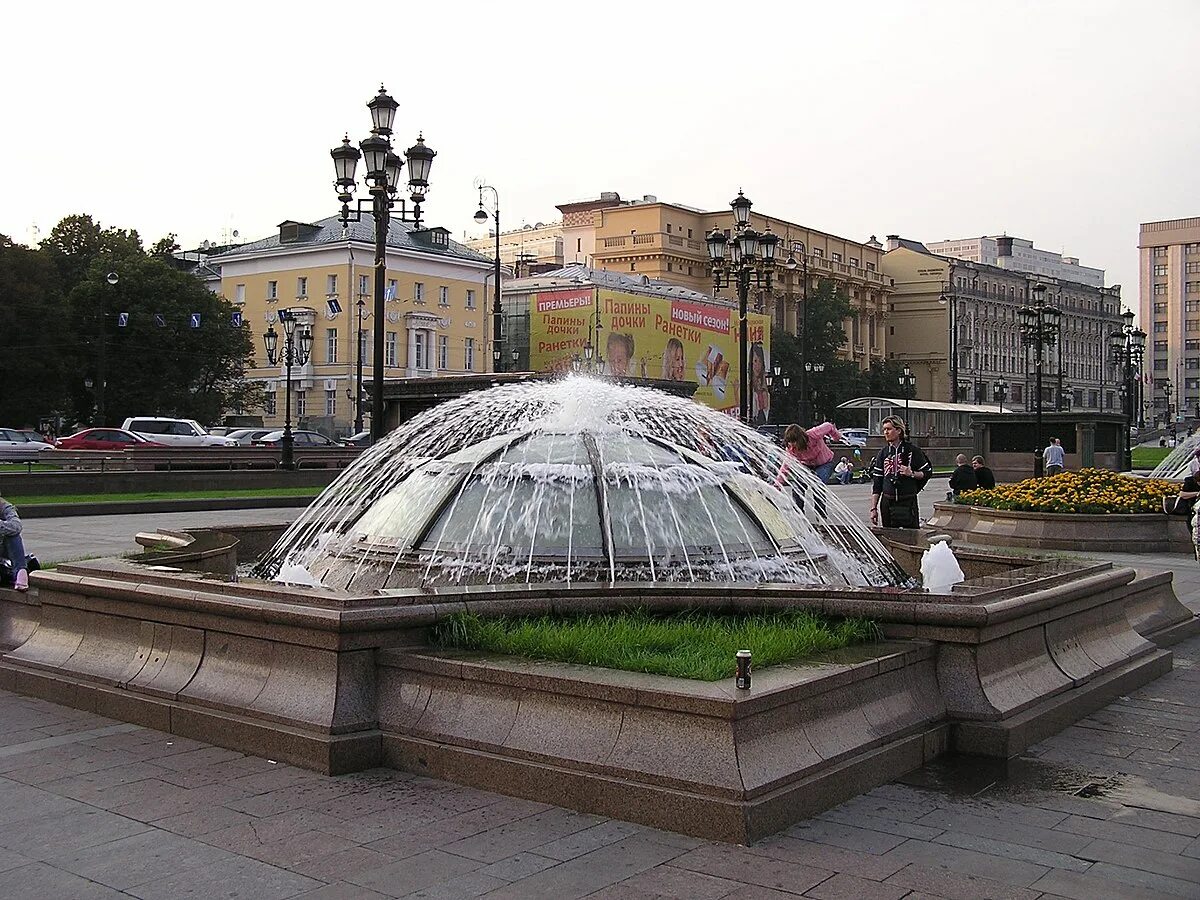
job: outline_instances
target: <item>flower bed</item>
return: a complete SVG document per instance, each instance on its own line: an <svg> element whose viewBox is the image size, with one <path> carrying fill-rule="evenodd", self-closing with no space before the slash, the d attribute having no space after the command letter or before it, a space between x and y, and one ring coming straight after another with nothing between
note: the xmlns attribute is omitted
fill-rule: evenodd
<svg viewBox="0 0 1200 900"><path fill-rule="evenodd" d="M998 486L996 489L964 491L955 498L956 504L1014 511L1071 514L1113 514L1162 513L1162 497L1175 495L1179 489L1178 483L1167 480L1136 478L1101 469L1083 469L1053 476Z"/></svg>

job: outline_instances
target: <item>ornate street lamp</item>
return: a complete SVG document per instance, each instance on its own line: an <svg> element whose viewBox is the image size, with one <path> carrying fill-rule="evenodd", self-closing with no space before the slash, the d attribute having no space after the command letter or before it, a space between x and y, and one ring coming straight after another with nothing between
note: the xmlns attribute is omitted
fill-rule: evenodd
<svg viewBox="0 0 1200 900"><path fill-rule="evenodd" d="M716 227L706 238L715 290L730 284L736 285L739 305L739 416L744 423L750 423L750 400L748 336L748 299L751 282L770 291L778 237L771 232L769 226L762 235L749 227L752 202L740 191L730 205L734 215L734 234L730 240Z"/></svg>
<svg viewBox="0 0 1200 900"><path fill-rule="evenodd" d="M1038 281L1032 288L1033 304L1022 307L1019 311L1022 342L1034 348L1035 362L1035 401L1036 441L1034 465L1034 477L1041 477L1043 469L1042 445L1043 441L1042 418L1043 397L1042 392L1044 349L1055 345L1058 337L1061 313L1059 309L1045 304L1046 285Z"/></svg>
<svg viewBox="0 0 1200 900"><path fill-rule="evenodd" d="M993 390L993 399L999 403L999 410L1002 414L1004 410L1004 403L1008 396L1009 388L1009 384L1006 380L1002 379L995 383Z"/></svg>
<svg viewBox="0 0 1200 900"><path fill-rule="evenodd" d="M898 379L902 392L905 403L905 422L906 428L910 428L911 424L909 421L909 401L915 390L916 378L908 364L905 364L902 373Z"/></svg>
<svg viewBox="0 0 1200 900"><path fill-rule="evenodd" d="M281 468L294 469L293 438L291 426L291 397L292 369L294 365L304 366L310 358L313 341L313 334L310 325L299 327L294 310L284 309L279 312L279 318L284 330L284 344L282 358L279 353L278 334L271 325L263 337L268 363L273 366L283 363L285 370L285 422L281 444L282 449Z"/></svg>
<svg viewBox="0 0 1200 900"><path fill-rule="evenodd" d="M1125 437L1125 470L1132 470L1132 433L1135 406L1138 395L1138 386L1141 381L1140 371L1145 347L1146 333L1134 327L1134 313L1127 309L1122 314L1123 324L1121 330L1110 335L1110 352L1122 370L1122 384L1121 389L1122 403L1126 418Z"/></svg>
<svg viewBox="0 0 1200 900"><path fill-rule="evenodd" d="M367 214L373 216L375 228L375 279L374 292L372 414L371 431L374 442L385 433L384 409L385 312L387 236L392 218L411 224L420 229L422 204L429 187L428 178L435 152L426 146L420 134L414 145L405 150L403 160L392 148L392 127L398 105L381 84L379 92L367 105L372 119L372 133L355 148L346 134L341 145L330 152L335 168L335 190L342 207L340 218L344 230ZM354 208L350 207L357 184L355 172L360 158L366 167L364 182L370 194L369 202L359 198ZM405 159L409 168L408 190L412 209L410 214L405 199L397 198Z"/></svg>
<svg viewBox="0 0 1200 900"><path fill-rule="evenodd" d="M805 365L808 352L808 331L807 327L808 309L808 256L805 244L800 241L793 241L789 249L789 255L784 265L791 272L795 272L796 268L801 268L802 278L799 322L800 342L800 386L801 400L800 417L803 424L812 420L806 415L807 395L807 378ZM799 251L799 259L796 258Z"/></svg>
<svg viewBox="0 0 1200 900"><path fill-rule="evenodd" d="M487 222L489 215L484 203L484 190L491 191L491 216L494 220L495 242L493 300L493 371L502 371L503 319L501 301L501 270L500 235L501 231L498 192L495 187L487 184L479 184L478 208L474 215L474 220L480 224Z"/></svg>

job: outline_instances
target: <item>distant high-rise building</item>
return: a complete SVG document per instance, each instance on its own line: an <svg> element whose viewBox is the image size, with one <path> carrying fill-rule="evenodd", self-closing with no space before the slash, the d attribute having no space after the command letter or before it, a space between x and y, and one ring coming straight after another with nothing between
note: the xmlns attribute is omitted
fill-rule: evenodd
<svg viewBox="0 0 1200 900"><path fill-rule="evenodd" d="M1154 379L1153 399L1155 419L1160 419L1166 412L1169 397L1172 415L1200 418L1200 217L1142 223L1139 234L1139 318L1141 326L1147 333L1147 369Z"/></svg>
<svg viewBox="0 0 1200 900"><path fill-rule="evenodd" d="M1080 265L1078 259L1034 247L1033 242L1022 238L997 235L925 243L928 250L935 254L976 262L1018 272L1034 274L1102 288L1105 284L1105 270Z"/></svg>

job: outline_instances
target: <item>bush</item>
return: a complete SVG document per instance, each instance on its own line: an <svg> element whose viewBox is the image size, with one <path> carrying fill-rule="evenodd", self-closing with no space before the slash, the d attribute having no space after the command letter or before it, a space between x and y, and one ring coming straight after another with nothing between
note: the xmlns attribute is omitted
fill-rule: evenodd
<svg viewBox="0 0 1200 900"><path fill-rule="evenodd" d="M1070 514L1143 513L1162 513L1162 498L1177 494L1180 485L1172 481L1131 477L1101 469L1083 469L1076 472L1065 472L1058 475L998 486L994 489L965 491L957 496L955 503L1005 510Z"/></svg>

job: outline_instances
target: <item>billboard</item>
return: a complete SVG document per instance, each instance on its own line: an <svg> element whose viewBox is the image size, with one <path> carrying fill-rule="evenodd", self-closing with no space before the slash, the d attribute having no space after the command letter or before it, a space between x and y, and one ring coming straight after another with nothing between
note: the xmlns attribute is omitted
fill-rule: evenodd
<svg viewBox="0 0 1200 900"><path fill-rule="evenodd" d="M536 293L530 300L530 365L534 371L568 371L576 354L583 358L585 345L590 341L594 344L593 361L601 370L615 376L688 381L698 384L695 400L736 416L740 403L738 361L738 320L736 308L690 300L634 295L603 288L589 287ZM751 378L751 419L756 425L770 421L770 394L764 379L770 368L770 323L767 314L751 313L748 319Z"/></svg>

